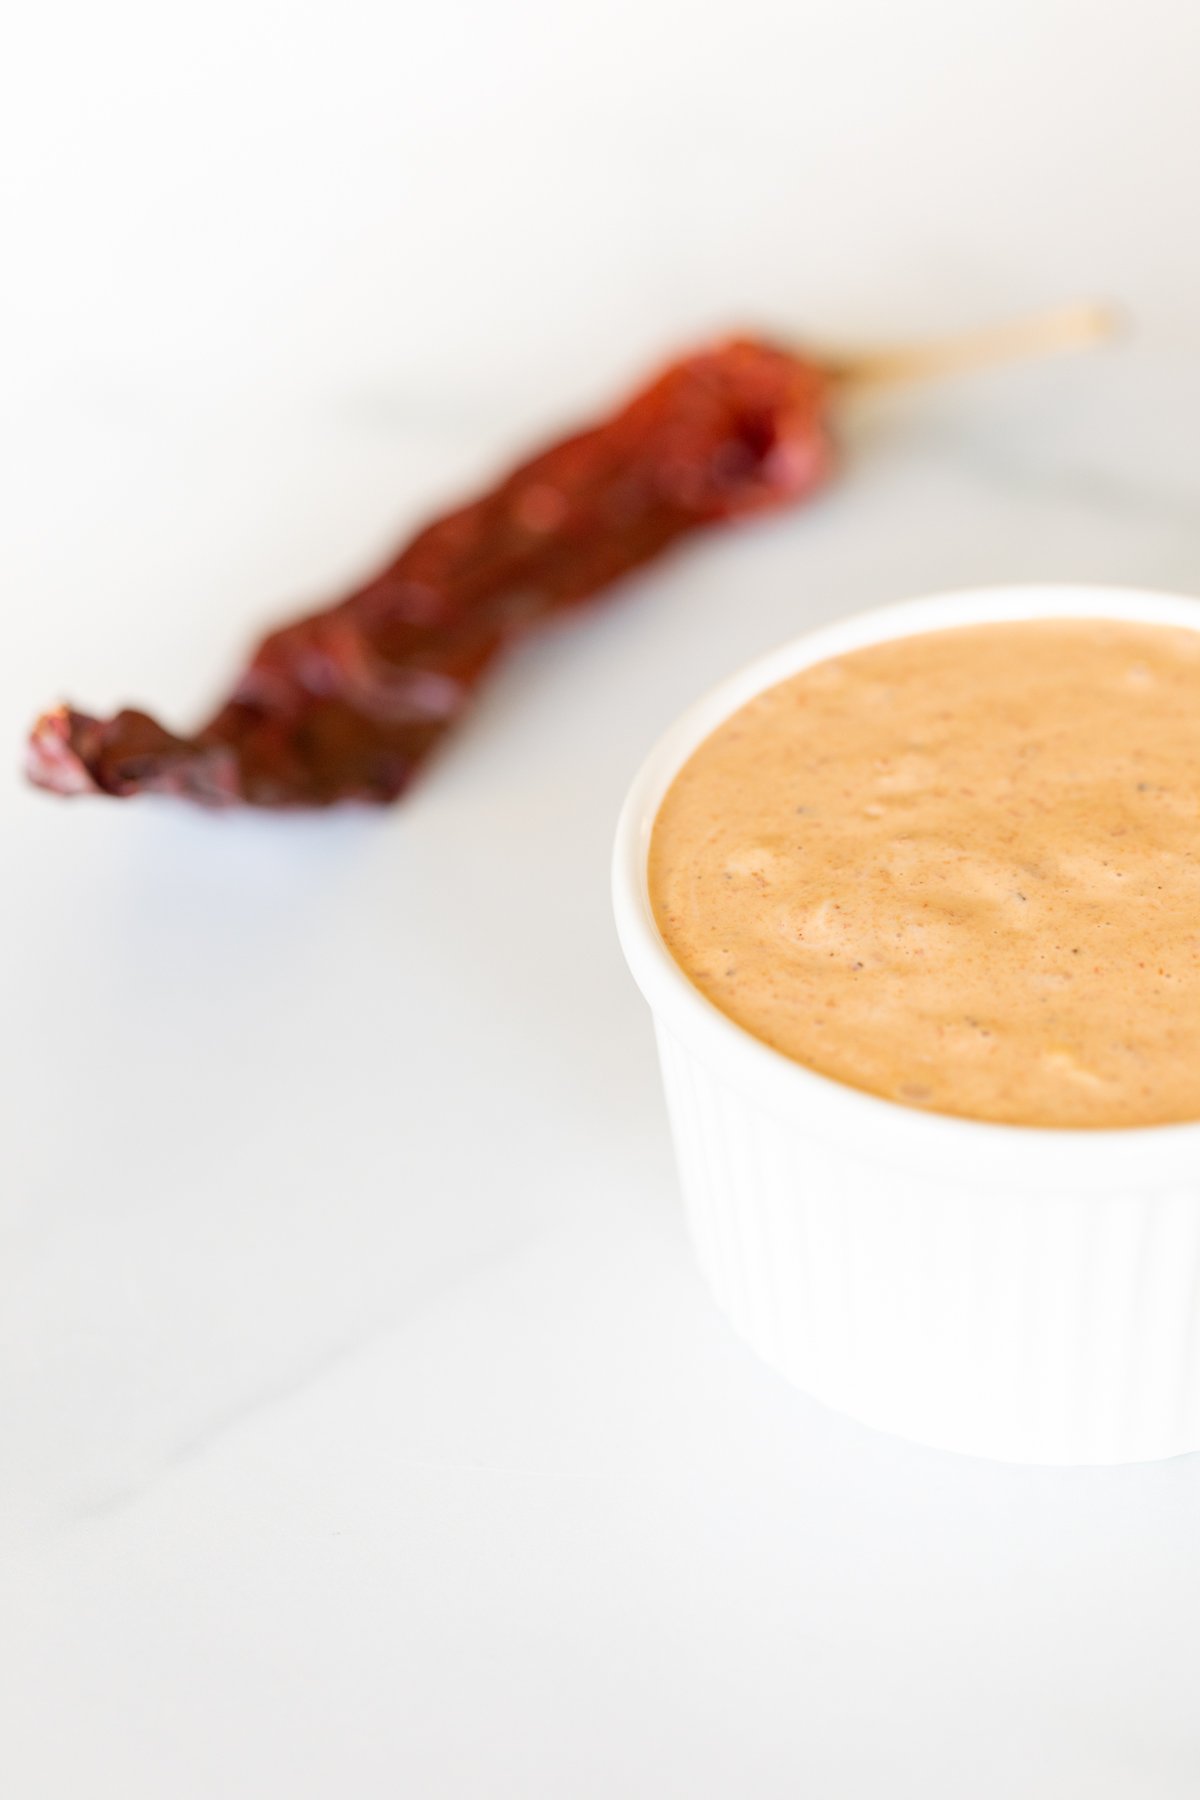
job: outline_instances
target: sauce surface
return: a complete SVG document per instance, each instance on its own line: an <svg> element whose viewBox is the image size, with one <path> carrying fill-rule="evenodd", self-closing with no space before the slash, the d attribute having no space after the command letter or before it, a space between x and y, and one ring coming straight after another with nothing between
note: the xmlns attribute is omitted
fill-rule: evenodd
<svg viewBox="0 0 1200 1800"><path fill-rule="evenodd" d="M1200 1119L1200 632L1092 620L1049 620L938 631L883 644L813 666L754 698L697 748L668 791L654 827L648 871L660 933L691 981L732 1020L790 1057L840 1081L911 1106L986 1120L1054 1127L1122 1127Z"/></svg>

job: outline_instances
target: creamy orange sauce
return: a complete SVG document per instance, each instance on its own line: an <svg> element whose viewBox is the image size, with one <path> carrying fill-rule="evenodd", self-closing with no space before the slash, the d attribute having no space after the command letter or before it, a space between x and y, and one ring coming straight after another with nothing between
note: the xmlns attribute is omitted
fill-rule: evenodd
<svg viewBox="0 0 1200 1800"><path fill-rule="evenodd" d="M664 940L693 983L731 1019L790 1057L838 1080L912 1106L987 1120L1056 1127L1116 1127L1200 1119L1200 632L1099 621L1053 620L942 631L872 647L807 669L752 700L702 744L675 779L656 820L648 866L653 907Z"/></svg>

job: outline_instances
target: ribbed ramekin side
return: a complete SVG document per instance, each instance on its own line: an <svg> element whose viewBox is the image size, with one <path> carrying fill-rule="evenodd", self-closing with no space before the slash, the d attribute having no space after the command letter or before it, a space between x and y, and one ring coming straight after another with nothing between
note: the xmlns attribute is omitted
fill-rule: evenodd
<svg viewBox="0 0 1200 1800"><path fill-rule="evenodd" d="M660 1025L658 1029L663 1074L691 1234L706 1278L733 1325L764 1358L817 1399L877 1426L940 1447L1020 1462L1103 1463L1150 1459L1200 1447L1200 1184L1113 1192L1047 1186L1032 1155L1029 1182L995 1185L984 1167L971 1177L939 1179L830 1144L801 1114L786 1120L745 1098Z"/></svg>

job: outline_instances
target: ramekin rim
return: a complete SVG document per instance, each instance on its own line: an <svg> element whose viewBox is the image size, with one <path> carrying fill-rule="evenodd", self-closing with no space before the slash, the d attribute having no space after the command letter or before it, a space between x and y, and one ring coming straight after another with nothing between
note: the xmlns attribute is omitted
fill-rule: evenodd
<svg viewBox="0 0 1200 1800"><path fill-rule="evenodd" d="M650 833L669 784L698 745L742 704L800 669L874 643L965 625L1052 618L1110 618L1200 630L1200 599L1182 594L1110 584L1024 583L945 590L859 611L798 634L752 660L700 695L658 737L630 783L617 826L612 865L613 902L621 948L654 1016L707 1062L720 1061L735 1083L777 1111L803 1105L808 1116L817 1107L836 1137L860 1124L911 1149L1009 1159L1028 1155L1124 1166L1132 1155L1200 1151L1200 1120L1125 1127L1047 1127L991 1121L911 1107L842 1082L779 1052L728 1017L692 983L661 937L650 904L646 872Z"/></svg>

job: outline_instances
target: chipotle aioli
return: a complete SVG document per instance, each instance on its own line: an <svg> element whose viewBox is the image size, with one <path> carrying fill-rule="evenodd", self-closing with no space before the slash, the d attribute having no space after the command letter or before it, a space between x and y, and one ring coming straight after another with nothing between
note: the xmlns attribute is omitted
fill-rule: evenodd
<svg viewBox="0 0 1200 1800"><path fill-rule="evenodd" d="M661 935L690 980L731 1019L787 1056L840 1081L911 1106L986 1120L1052 1127L1121 1127L1200 1119L1200 632L1103 621L1049 620L939 631L885 643L808 668L754 698L703 742L676 777L656 820L649 860L650 894Z"/></svg>

